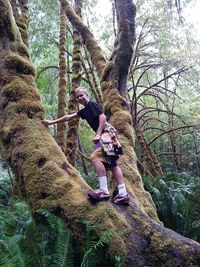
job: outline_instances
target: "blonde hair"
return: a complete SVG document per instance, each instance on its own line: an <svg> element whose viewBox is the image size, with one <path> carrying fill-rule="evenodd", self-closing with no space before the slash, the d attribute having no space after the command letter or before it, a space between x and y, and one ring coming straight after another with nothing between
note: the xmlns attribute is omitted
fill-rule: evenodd
<svg viewBox="0 0 200 267"><path fill-rule="evenodd" d="M89 95L89 94L86 88L82 87L79 87L75 89L75 94L81 93L85 93L88 97Z"/></svg>

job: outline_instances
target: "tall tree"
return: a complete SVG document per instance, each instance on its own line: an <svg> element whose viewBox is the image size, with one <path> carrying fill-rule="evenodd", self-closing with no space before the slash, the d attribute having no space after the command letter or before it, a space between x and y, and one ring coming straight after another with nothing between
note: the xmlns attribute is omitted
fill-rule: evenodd
<svg viewBox="0 0 200 267"><path fill-rule="evenodd" d="M72 81L70 95L70 99L68 103L68 114L72 114L78 111L78 103L76 99L75 92L76 89L80 86L81 78L81 49L82 41L78 31L75 28L73 31L73 45L72 66ZM78 143L78 125L79 121L80 120L76 119L68 123L68 128L65 152L66 156L70 163L74 166L76 159L77 155ZM81 18L82 0L75 0L75 11L77 15Z"/></svg>
<svg viewBox="0 0 200 267"><path fill-rule="evenodd" d="M157 217L154 205L148 193L144 191L136 165L136 158L132 149L133 141L133 134L131 126L131 117L127 110L126 93L126 80L133 50L135 7L131 0L116 0L119 17L119 28L114 50L110 59L106 62L95 41L93 36L72 9L67 1L63 1L63 7L70 20L79 31L91 55L92 61L101 76L101 82L106 112L120 132L120 137L124 144L125 154L121 161L124 173L126 177L132 200L129 207L113 206L106 202L93 205L86 199L87 185L76 170L69 164L61 150L51 136L48 130L40 123L44 115L34 83L34 69L29 59L26 47L23 45L20 33L14 20L9 0L0 0L0 120L0 133L5 155L15 174L23 186L23 190L33 211L38 208L46 208L60 216L71 228L78 237L83 229L79 221L85 219L96 225L97 232L100 236L111 227L115 232L108 246L108 252L111 258L115 256L121 257L123 266L161 265L166 266L198 266L200 259L200 245L193 241L183 237L170 230L163 227Z"/></svg>
<svg viewBox="0 0 200 267"><path fill-rule="evenodd" d="M67 70L66 59L65 57L66 51L65 47L66 43L66 32L67 28L66 26L67 22L66 15L63 10L61 4L60 7L60 41L59 46L60 44L59 67L59 81L58 102L58 118L63 116L65 115L66 101L66 91L67 83L66 78ZM64 123L62 124L58 124L57 127L57 133L56 137L58 145L61 147L64 152L65 146L65 130L66 128Z"/></svg>

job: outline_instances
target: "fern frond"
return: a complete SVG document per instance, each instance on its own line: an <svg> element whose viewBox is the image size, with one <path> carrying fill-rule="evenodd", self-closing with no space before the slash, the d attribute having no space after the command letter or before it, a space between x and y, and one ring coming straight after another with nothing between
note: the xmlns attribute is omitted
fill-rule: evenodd
<svg viewBox="0 0 200 267"><path fill-rule="evenodd" d="M64 227L63 223L60 223L60 226L57 238L55 245L55 258L58 265L56 266L59 267L73 267L73 254L71 236L70 231Z"/></svg>
<svg viewBox="0 0 200 267"><path fill-rule="evenodd" d="M25 267L25 259L24 254L23 254L19 244L16 240L15 237L6 237L5 235L4 240L1 240L1 246L3 242L3 246L0 253L1 253L1 257L0 264L2 265L6 265L12 267Z"/></svg>
<svg viewBox="0 0 200 267"><path fill-rule="evenodd" d="M99 240L98 241L97 239L97 235L95 226L90 222L88 221L84 221L84 223L86 227L86 237L88 238L86 241L86 247L87 249L82 259L81 266L79 267L91 267L96 265L96 257L98 249L105 246L105 245L109 243L110 240L114 233L114 230L111 229L107 231L101 236ZM93 241L96 239L97 241ZM92 263L91 261L92 259Z"/></svg>

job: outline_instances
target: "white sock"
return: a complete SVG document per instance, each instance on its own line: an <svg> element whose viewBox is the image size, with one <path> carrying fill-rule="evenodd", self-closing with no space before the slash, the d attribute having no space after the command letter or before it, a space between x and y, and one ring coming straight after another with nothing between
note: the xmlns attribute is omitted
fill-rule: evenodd
<svg viewBox="0 0 200 267"><path fill-rule="evenodd" d="M119 184L118 187L118 194L122 196L128 195L127 194L127 192L126 187L124 182L123 184Z"/></svg>
<svg viewBox="0 0 200 267"><path fill-rule="evenodd" d="M102 177L98 177L100 185L100 189L104 189L103 190L108 192L108 190L107 177L105 176L100 176Z"/></svg>

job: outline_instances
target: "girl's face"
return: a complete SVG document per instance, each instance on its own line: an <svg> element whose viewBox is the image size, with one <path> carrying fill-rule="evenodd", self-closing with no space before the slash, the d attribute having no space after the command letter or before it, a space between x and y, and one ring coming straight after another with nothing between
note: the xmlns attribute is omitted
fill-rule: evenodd
<svg viewBox="0 0 200 267"><path fill-rule="evenodd" d="M76 98L78 102L79 103L85 106L87 105L85 104L87 104L89 100L88 95L84 92L80 91L76 93Z"/></svg>

